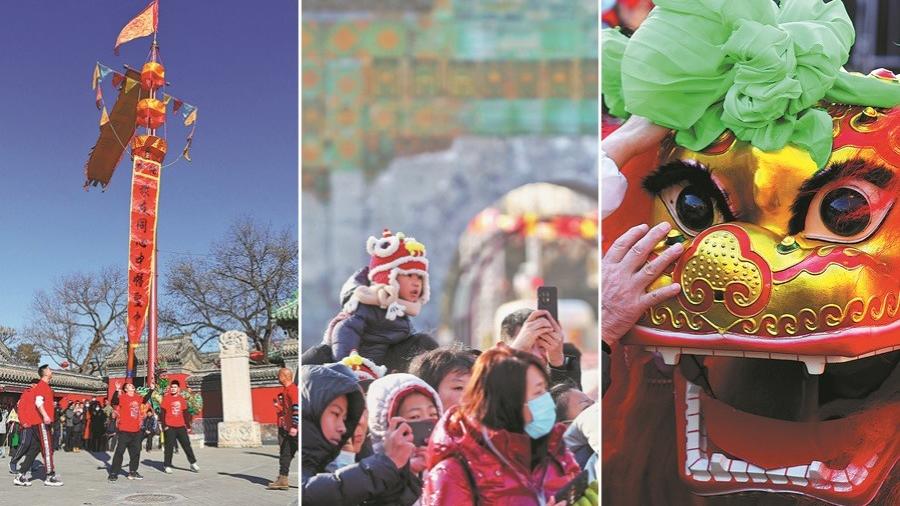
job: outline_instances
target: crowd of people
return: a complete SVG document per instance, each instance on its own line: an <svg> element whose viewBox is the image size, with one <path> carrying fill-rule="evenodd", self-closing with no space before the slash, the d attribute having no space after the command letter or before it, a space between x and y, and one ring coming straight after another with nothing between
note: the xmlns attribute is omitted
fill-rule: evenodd
<svg viewBox="0 0 900 506"><path fill-rule="evenodd" d="M154 384L142 395L137 393L134 382L117 383L112 398L94 398L89 401L75 400L56 403L54 393L50 385L54 371L46 364L38 368L39 380L21 394L17 404L0 406L0 456L9 455L9 472L15 475L13 483L18 486L30 486L40 468L33 464L40 454L44 470L44 486L60 486L64 484L55 471L54 452L62 450L69 452L114 452L108 475L109 482L118 480L125 451L129 453L128 478L134 480L144 479L138 470L141 450L145 445L147 451L151 451L155 440L157 449L164 447L164 469L166 473L173 473L172 460L177 443L181 445L192 471L200 472L187 433L187 401L181 394L179 381L170 381L157 407L149 401L154 392Z"/></svg>
<svg viewBox="0 0 900 506"><path fill-rule="evenodd" d="M428 300L429 288L425 247L414 239L386 231L381 238L368 238L369 266L352 275L341 291L341 312L328 324L322 344L306 351L302 357L300 398L302 443L301 484L304 505L356 504L402 505L475 504L559 505L597 503L595 491L599 465L599 406L581 388L581 352L565 339L563 329L548 311L525 309L506 315L494 345L485 350L467 349L458 343L441 347L431 336L413 331L411 320Z"/></svg>

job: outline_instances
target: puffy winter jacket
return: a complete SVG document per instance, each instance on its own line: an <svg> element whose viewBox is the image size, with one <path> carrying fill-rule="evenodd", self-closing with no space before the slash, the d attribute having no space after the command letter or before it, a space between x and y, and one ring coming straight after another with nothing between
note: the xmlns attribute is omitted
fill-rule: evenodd
<svg viewBox="0 0 900 506"><path fill-rule="evenodd" d="M378 364L383 364L389 347L407 339L414 333L410 318L406 316L400 316L391 321L387 317L387 310L374 305L360 303L354 312L345 319L336 324L331 334L331 346L334 359L339 360L349 355L355 348L361 356L368 358Z"/></svg>
<svg viewBox="0 0 900 506"><path fill-rule="evenodd" d="M367 392L366 397L370 438L377 452L381 451L383 439L388 429L390 418L398 415L399 405L398 401L404 396L411 393L420 393L429 397L434 403L439 417L442 412L442 407L440 398L436 391L421 379L413 375L404 373L396 373L387 375L372 382ZM409 505L418 500L422 492L422 482L419 476L413 474L407 464L401 472L404 478L376 501L363 503L367 505Z"/></svg>
<svg viewBox="0 0 900 506"><path fill-rule="evenodd" d="M456 406L446 413L432 435L428 450L428 458L422 502L422 506L453 505L458 506L474 504L475 493L481 506L516 504L520 506L539 505L536 493L548 500L575 477L581 470L563 443L562 436L565 429L564 424L557 424L547 437L547 455L535 468L531 470L531 438L526 434L499 430L485 429L491 442L498 452L508 461L509 465L484 443L481 426L460 415Z"/></svg>
<svg viewBox="0 0 900 506"><path fill-rule="evenodd" d="M364 409L365 402L355 374L344 364L330 364L323 366L301 366L301 393L300 397L301 413L302 470L301 481L303 504L310 506L358 505L368 500L374 500L384 495L404 479L403 474L384 453L376 453L354 465L344 467L333 473L326 472L326 467L339 453L342 446L351 438ZM346 395L348 399L348 411L345 424L346 430L339 445L333 445L325 439L320 426L321 416L330 402L340 395Z"/></svg>

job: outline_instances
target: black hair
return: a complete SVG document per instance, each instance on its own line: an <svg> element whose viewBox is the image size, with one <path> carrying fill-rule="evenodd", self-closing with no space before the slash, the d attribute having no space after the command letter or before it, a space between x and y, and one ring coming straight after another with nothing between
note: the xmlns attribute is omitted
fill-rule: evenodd
<svg viewBox="0 0 900 506"><path fill-rule="evenodd" d="M568 382L562 382L552 387L550 393L555 405L557 421L562 421L567 419L568 403L568 393L573 390L579 390L576 386Z"/></svg>
<svg viewBox="0 0 900 506"><path fill-rule="evenodd" d="M389 373L399 372L404 374L409 368L410 362L416 357L439 347L438 343L428 333L417 333L400 342L389 347L384 357L384 361L383 365L387 367Z"/></svg>
<svg viewBox="0 0 900 506"><path fill-rule="evenodd" d="M524 308L515 311L507 315L502 321L500 339L504 343L509 344L513 341L521 328L534 310L528 308Z"/></svg>
<svg viewBox="0 0 900 506"><path fill-rule="evenodd" d="M39 378L43 378L44 374L44 372L51 367L47 364L43 364L39 366L38 371Z"/></svg>
<svg viewBox="0 0 900 506"><path fill-rule="evenodd" d="M450 346L437 348L415 358L410 365L409 373L419 377L437 391L441 381L449 374L456 371L471 372L475 362L476 357L471 350L466 349L457 342Z"/></svg>
<svg viewBox="0 0 900 506"><path fill-rule="evenodd" d="M169 384L169 386L175 385L180 387L180 382L177 380L172 380Z"/></svg>

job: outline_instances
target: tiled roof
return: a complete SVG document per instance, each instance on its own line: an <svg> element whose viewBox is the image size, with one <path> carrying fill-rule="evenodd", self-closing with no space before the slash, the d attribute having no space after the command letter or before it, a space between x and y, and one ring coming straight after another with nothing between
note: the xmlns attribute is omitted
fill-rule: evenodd
<svg viewBox="0 0 900 506"><path fill-rule="evenodd" d="M193 348L195 352L196 349L189 334L178 336L158 339L157 352L159 360L163 360L171 364L177 364L181 362L183 354ZM123 339L110 354L105 362L106 368L111 368L124 367L127 359L126 353L127 347L126 341ZM147 355L146 342L141 342L135 350L135 354L138 364L145 364Z"/></svg>
<svg viewBox="0 0 900 506"><path fill-rule="evenodd" d="M90 375L54 370L51 386L54 390L70 390L99 392L107 390L106 382L100 377ZM0 383L26 386L35 382L38 378L37 368L31 366L3 363L0 366Z"/></svg>
<svg viewBox="0 0 900 506"><path fill-rule="evenodd" d="M299 300L298 295L296 292L292 298L273 309L271 315L277 322L294 322L298 321L299 309Z"/></svg>

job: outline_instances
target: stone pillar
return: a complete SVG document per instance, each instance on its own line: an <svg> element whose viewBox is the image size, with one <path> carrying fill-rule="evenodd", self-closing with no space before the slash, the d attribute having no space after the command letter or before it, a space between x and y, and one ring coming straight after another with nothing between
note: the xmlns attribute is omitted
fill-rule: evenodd
<svg viewBox="0 0 900 506"><path fill-rule="evenodd" d="M253 421L247 337L242 331L228 331L219 336L221 371L221 390L223 409L223 421L218 423L218 447L236 447L240 448L261 446L260 423Z"/></svg>

